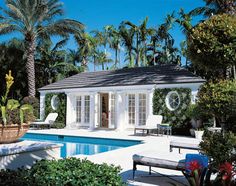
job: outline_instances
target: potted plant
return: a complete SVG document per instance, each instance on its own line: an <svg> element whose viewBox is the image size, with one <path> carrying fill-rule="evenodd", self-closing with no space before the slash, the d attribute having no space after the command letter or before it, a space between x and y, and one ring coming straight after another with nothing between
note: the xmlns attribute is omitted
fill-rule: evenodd
<svg viewBox="0 0 236 186"><path fill-rule="evenodd" d="M202 121L203 114L201 110L197 104L191 104L188 109L186 113L187 117L191 119L191 121L190 121L192 126L192 130L191 128L190 131L191 135L195 136L196 138L201 140L202 138L202 136L204 132L203 123L203 119Z"/></svg>
<svg viewBox="0 0 236 186"><path fill-rule="evenodd" d="M8 96L10 89L14 82L14 79L11 74L11 71L9 71L9 74L6 74L6 90L5 94L1 97L0 102L0 110L1 114L0 123L0 143L10 143L15 141L26 133L29 128L30 124L29 122L33 120L34 119L32 106L28 104L21 105L19 101L14 99L8 99Z"/></svg>

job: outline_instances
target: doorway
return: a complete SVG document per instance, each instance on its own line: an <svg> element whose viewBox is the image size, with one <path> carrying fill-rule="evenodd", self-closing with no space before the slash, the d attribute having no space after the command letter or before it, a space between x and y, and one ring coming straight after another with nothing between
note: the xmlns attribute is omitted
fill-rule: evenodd
<svg viewBox="0 0 236 186"><path fill-rule="evenodd" d="M100 115L100 127L103 128L108 128L109 126L109 94L107 93L100 93L100 112L101 110Z"/></svg>

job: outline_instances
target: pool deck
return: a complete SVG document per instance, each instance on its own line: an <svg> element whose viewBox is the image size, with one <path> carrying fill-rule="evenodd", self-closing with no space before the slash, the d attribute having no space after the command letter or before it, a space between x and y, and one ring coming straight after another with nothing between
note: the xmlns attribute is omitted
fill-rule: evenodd
<svg viewBox="0 0 236 186"><path fill-rule="evenodd" d="M140 140L144 142L141 144L132 146L94 155L77 155L76 157L82 158L86 158L96 163L104 163L113 164L122 167L121 177L131 186L152 186L156 185L165 186L172 185L178 186L188 185L187 181L180 171L176 171L158 168L152 168L153 172L152 175L148 175L148 167L144 166L138 166L138 170L136 172L136 176L134 181L132 175L132 168L133 164L132 159L133 154L151 150L160 152L169 152L169 148L170 140L176 140L186 142L193 142L196 140L194 138L188 137L169 136L163 135L164 136L150 135L146 136L136 135L133 134L133 130L122 131L102 130L97 130L75 129L71 130L65 129L52 129L48 130L29 130L29 132L33 133L66 135L77 136L91 137L102 138L123 139L132 140ZM197 151L191 150L183 150L182 148L181 153L197 153ZM173 150L178 154L178 148Z"/></svg>

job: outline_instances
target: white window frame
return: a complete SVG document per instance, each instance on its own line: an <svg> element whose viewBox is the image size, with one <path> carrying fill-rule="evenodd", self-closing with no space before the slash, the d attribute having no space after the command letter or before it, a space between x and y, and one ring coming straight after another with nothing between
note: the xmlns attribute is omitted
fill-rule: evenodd
<svg viewBox="0 0 236 186"><path fill-rule="evenodd" d="M138 94L138 102L139 106L138 107L138 124L139 126L146 125L147 113L147 94L143 93L139 93L141 94ZM143 96L144 96L143 98L142 96ZM141 96L142 98L141 100Z"/></svg>
<svg viewBox="0 0 236 186"><path fill-rule="evenodd" d="M109 128L115 128L116 124L116 106L117 100L116 102L117 97L115 93L109 93Z"/></svg>
<svg viewBox="0 0 236 186"><path fill-rule="evenodd" d="M135 125L136 121L136 95L134 94L128 94L128 100L127 98L128 102L128 110L127 108L128 112L128 118L127 116L128 120L128 125L133 126ZM130 105L129 102L130 104L130 96L133 96L134 96L134 100L133 97L132 98L132 99L134 103L135 104ZM130 108L132 108L131 114L130 112ZM132 115L134 116L131 116Z"/></svg>
<svg viewBox="0 0 236 186"><path fill-rule="evenodd" d="M87 94L83 94L79 95L76 95L76 108L75 112L76 112L75 116L76 116L75 120L79 125L80 126L89 126L91 118L90 110L91 110L90 106L91 100L91 96ZM80 98L81 105L80 106L80 110L78 107L78 99ZM86 99L86 97L89 97L89 99L87 101ZM88 115L88 119L86 115L86 113ZM87 102L88 102L86 106L86 100ZM88 109L85 108L88 107ZM80 114L78 113L79 111L80 113ZM80 118L77 117L81 116L80 117Z"/></svg>
<svg viewBox="0 0 236 186"><path fill-rule="evenodd" d="M174 111L179 108L181 101L179 93L176 91L172 91L168 92L168 94L166 95L165 102L167 107L170 111ZM170 102L171 96L172 94L176 94L178 98L178 105L174 108L172 107L170 103L171 101Z"/></svg>

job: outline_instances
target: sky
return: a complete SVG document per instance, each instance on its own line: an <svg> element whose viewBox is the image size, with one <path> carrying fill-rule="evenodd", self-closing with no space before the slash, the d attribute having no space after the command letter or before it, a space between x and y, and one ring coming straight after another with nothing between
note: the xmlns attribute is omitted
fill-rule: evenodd
<svg viewBox="0 0 236 186"><path fill-rule="evenodd" d="M135 24L139 24L147 15L149 18L148 26L157 28L161 24L163 23L165 18L167 14L171 14L173 11L178 12L181 7L187 12L197 7L204 6L203 0L61 0L64 4L65 18L75 19L81 22L85 25L88 32L94 30L98 30L102 29L105 25L111 25L118 26L122 21L127 20L131 21ZM185 39L178 26L176 25L171 32L171 33L175 40L175 46L179 47L180 42ZM66 47L70 49L76 49L76 44L71 40ZM12 37L12 34L7 36L0 36L0 42L5 41ZM4 6L4 0L0 0L0 7ZM14 36L20 37L17 33Z"/></svg>

